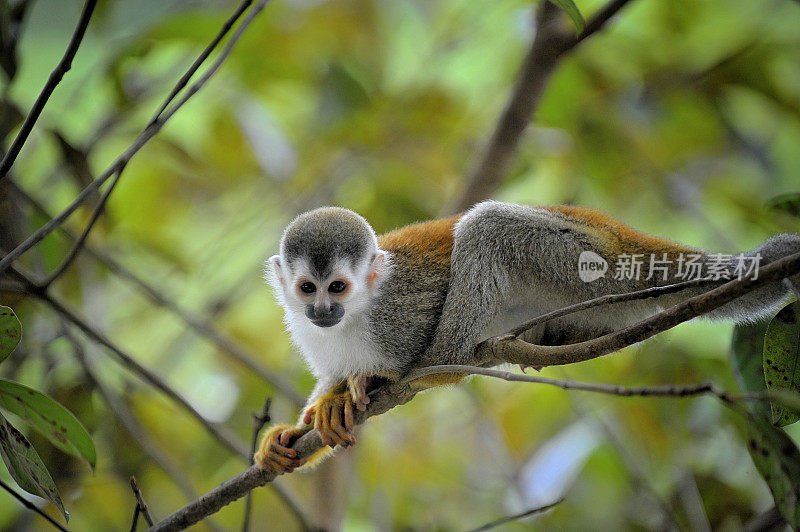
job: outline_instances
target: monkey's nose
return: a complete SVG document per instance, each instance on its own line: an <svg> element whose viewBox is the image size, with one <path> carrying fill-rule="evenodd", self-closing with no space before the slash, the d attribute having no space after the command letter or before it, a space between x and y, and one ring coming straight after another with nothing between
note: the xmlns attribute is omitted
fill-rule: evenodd
<svg viewBox="0 0 800 532"><path fill-rule="evenodd" d="M331 305L307 305L306 312L306 316L316 325L322 327L329 327L337 324L342 318L344 314L344 308L338 303L334 303Z"/></svg>

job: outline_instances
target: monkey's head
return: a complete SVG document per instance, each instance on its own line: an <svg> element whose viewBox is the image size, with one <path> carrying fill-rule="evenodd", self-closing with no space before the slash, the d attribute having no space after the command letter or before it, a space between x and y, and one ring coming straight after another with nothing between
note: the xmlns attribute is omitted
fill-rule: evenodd
<svg viewBox="0 0 800 532"><path fill-rule="evenodd" d="M287 318L294 320L308 320L317 327L329 328L360 315L366 308L382 281L388 265L385 252L379 249L375 232L365 219L353 211L337 207L323 207L297 216L285 229L280 244L280 254L269 258L268 278L287 313Z"/></svg>

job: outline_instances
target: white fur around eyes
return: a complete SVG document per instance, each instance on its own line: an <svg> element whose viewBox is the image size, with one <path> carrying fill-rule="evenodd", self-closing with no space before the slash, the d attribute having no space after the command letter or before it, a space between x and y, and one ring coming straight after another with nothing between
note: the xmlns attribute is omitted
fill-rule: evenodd
<svg viewBox="0 0 800 532"><path fill-rule="evenodd" d="M305 315L306 303L300 300L291 288L300 277L308 274L308 265L302 260L291 265L281 264L276 268L277 262L272 258L267 265L266 277L272 287L276 297L285 310L284 320L293 342L317 378L344 379L348 376L386 369L386 360L368 337L368 327L364 322L364 316L377 292L377 287L369 288L367 278L370 272L370 264L357 265L354 271L347 262L339 262L327 280L319 280L324 283L338 276L346 277L351 283L344 303L345 315L339 324L326 328L315 326ZM388 271L389 260L382 263L383 275Z"/></svg>

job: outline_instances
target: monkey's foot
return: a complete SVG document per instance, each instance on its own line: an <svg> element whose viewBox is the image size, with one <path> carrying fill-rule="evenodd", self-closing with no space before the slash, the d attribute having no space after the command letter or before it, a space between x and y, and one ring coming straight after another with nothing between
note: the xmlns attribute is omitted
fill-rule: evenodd
<svg viewBox="0 0 800 532"><path fill-rule="evenodd" d="M365 412L367 404L370 402L370 398L367 393L368 376L363 375L361 376L352 376L347 378L348 389L356 406L357 409Z"/></svg>
<svg viewBox="0 0 800 532"><path fill-rule="evenodd" d="M284 424L271 427L263 436L259 449L254 456L255 463L263 469L280 473L293 471L304 464L306 460L298 460L296 451L288 447L296 439L311 429L307 428Z"/></svg>
<svg viewBox="0 0 800 532"><path fill-rule="evenodd" d="M343 391L331 391L322 396L305 410L304 423L311 423L313 418L314 427L320 434L323 443L332 447L339 445L349 446L357 442L352 433L354 424L353 417L353 401L349 390Z"/></svg>

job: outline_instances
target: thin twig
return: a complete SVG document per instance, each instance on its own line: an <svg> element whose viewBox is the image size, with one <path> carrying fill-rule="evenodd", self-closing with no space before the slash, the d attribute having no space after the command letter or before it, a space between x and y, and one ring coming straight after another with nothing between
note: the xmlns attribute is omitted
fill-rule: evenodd
<svg viewBox="0 0 800 532"><path fill-rule="evenodd" d="M800 252L775 261L760 269L757 278L750 277L730 281L704 293L699 294L650 317L619 330L588 341L565 345L548 346L531 344L509 335L501 335L481 342L476 349L476 358L495 364L503 362L533 366L546 366L567 364L589 360L614 352L633 344L640 342L689 320L712 311L760 287L781 281L800 272Z"/></svg>
<svg viewBox="0 0 800 532"><path fill-rule="evenodd" d="M632 292L602 296L543 314L509 331L507 335L517 339L521 334L539 324L567 315L598 306L634 300L643 300L677 292L690 288L710 284L715 282L705 279L694 279L678 283L648 288Z"/></svg>
<svg viewBox="0 0 800 532"><path fill-rule="evenodd" d="M6 271L11 263L42 240L60 225L92 194L122 166L128 162L143 146L159 132L167 121L213 77L232 50L244 31L270 0L261 0L245 19L241 23L215 61L197 81L190 86L182 97L170 107L164 111L158 119L150 123L137 137L134 141L108 168L81 191L77 196L60 214L53 218L0 260L0 273Z"/></svg>
<svg viewBox="0 0 800 532"><path fill-rule="evenodd" d="M595 13L587 22L582 33L581 33L570 47L573 48L603 28L609 20L619 12L630 0L612 0Z"/></svg>
<svg viewBox="0 0 800 532"><path fill-rule="evenodd" d="M302 530L311 530L308 519L299 504L289 492L282 486L272 483L271 486L297 520ZM259 432L271 420L269 412L271 405L272 399L268 396L260 414L253 412L253 419L254 422L252 436L250 457L249 464L252 466L254 462L254 456L257 448ZM242 528L243 532L249 531L250 524L252 501L252 491L247 493L245 504L244 516Z"/></svg>
<svg viewBox="0 0 800 532"><path fill-rule="evenodd" d="M257 361L255 355L236 344L214 325L213 321L189 313L172 300L163 295L161 289L155 287L116 260L112 256L88 243L84 243L84 251L108 268L111 272L136 286L150 300L174 314L193 330L213 343L224 352L230 355L246 367L256 373L282 393L297 406L302 406L305 401L303 394L289 381ZM15 192L47 218L52 218L43 205L24 190L13 179L7 182ZM67 228L60 225L59 230L69 239L75 242L78 238Z"/></svg>
<svg viewBox="0 0 800 532"><path fill-rule="evenodd" d="M408 373L399 384L404 384L427 375L450 373L455 373L467 375L479 375L497 378L507 381L537 383L556 387L566 390L577 390L626 397L687 397L699 395L713 395L725 401L748 400L770 400L766 394L735 394L719 389L709 382L686 385L676 385L629 387L599 383L590 383L565 379L555 379L533 375L519 374L508 371L469 365L439 365L415 369Z"/></svg>
<svg viewBox="0 0 800 532"><path fill-rule="evenodd" d="M10 486L0 479L0 487L1 487L15 498L23 505L30 510L36 513L48 521L53 526L57 529L63 532L69 532L68 529L56 521L46 513L25 498Z"/></svg>
<svg viewBox="0 0 800 532"><path fill-rule="evenodd" d="M480 532L491 529L510 522L518 520L547 511L548 510L563 502L564 498L560 499L547 505L535 508L513 515L504 517L490 522L471 530L470 532Z"/></svg>
<svg viewBox="0 0 800 532"><path fill-rule="evenodd" d="M271 405L272 399L268 396L265 401L261 414L253 412L253 427L249 465L254 465L254 457L258 443L258 436L260 431L266 424L270 422L270 416L269 412ZM251 512L252 498L252 492L249 492L246 496L242 532L249 532Z"/></svg>
<svg viewBox="0 0 800 532"><path fill-rule="evenodd" d="M187 84L190 79L197 71L228 32L239 18L252 4L252 0L244 0L224 24L222 28L216 36L205 48L202 52L174 86L170 93L153 117L150 122L151 124L159 119L161 115L175 97Z"/></svg>
<svg viewBox="0 0 800 532"><path fill-rule="evenodd" d="M129 480L131 488L137 501L137 505L141 513L144 517L149 526L153 526L154 522L153 518L145 501L143 495L139 489L138 484L134 476L131 476Z"/></svg>
<svg viewBox="0 0 800 532"><path fill-rule="evenodd" d="M116 345L104 334L93 327L85 320L59 300L45 291L40 289L38 283L13 265L11 272L27 285L28 293L47 303L49 307L71 323L78 327L84 334L95 342L105 347L115 355L121 363L180 406L201 423L207 431L232 452L240 457L247 457L247 447L238 438L225 427L207 419L179 393L168 385L162 378L149 369L145 367L129 354Z"/></svg>
<svg viewBox="0 0 800 532"><path fill-rule="evenodd" d="M63 77L71 68L72 62L83 39L96 4L98 0L87 0L85 4L77 25L65 52L58 64L52 72L11 145L0 163L0 181L6 176L21 150L52 93Z"/></svg>
<svg viewBox="0 0 800 532"><path fill-rule="evenodd" d="M62 261L53 272L42 281L42 286L46 288L66 271L83 247L89 234L103 211L110 195L119 181L121 175L125 168L126 164L122 164L116 172L111 182L95 206L90 218L83 231Z"/></svg>
<svg viewBox="0 0 800 532"><path fill-rule="evenodd" d="M137 501L134 507L134 511L132 519L131 527L130 528L130 532L136 532L138 526L138 522L140 514L140 507Z"/></svg>

